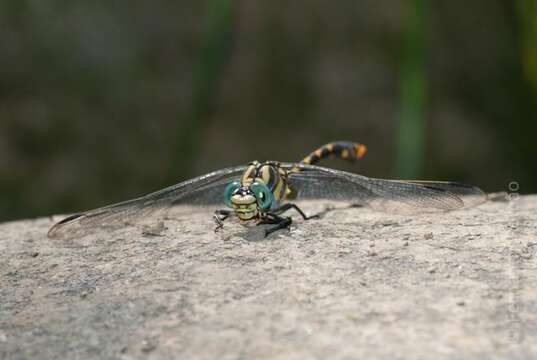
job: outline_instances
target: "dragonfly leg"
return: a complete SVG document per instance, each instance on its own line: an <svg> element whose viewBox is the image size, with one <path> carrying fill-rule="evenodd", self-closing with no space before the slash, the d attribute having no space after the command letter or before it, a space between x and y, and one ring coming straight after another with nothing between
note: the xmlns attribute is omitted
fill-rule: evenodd
<svg viewBox="0 0 537 360"><path fill-rule="evenodd" d="M304 220L308 220L314 218L320 218L319 214L308 216L295 204L291 203L286 203L281 206L271 211L272 214L278 215L283 213L291 209L295 209L302 217Z"/></svg>
<svg viewBox="0 0 537 360"><path fill-rule="evenodd" d="M270 223L270 222L274 224L274 226L269 228L265 230L265 237L278 230L287 228L288 230L293 220L289 217L281 217L277 215L273 214L268 214L269 218L262 220L267 222L264 223Z"/></svg>
<svg viewBox="0 0 537 360"><path fill-rule="evenodd" d="M223 228L224 223L222 222L225 221L233 212L232 210L224 209L217 209L214 214L214 218L217 225L214 231L216 232L222 228Z"/></svg>

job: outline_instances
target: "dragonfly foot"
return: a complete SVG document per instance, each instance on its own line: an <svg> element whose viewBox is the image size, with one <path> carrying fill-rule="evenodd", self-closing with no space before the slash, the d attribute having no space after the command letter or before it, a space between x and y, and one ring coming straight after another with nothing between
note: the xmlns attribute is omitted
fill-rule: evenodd
<svg viewBox="0 0 537 360"><path fill-rule="evenodd" d="M215 229L215 233L222 229L224 225L223 221L224 221L232 214L232 210L223 209L219 209L217 210L216 210L213 217L217 225Z"/></svg>
<svg viewBox="0 0 537 360"><path fill-rule="evenodd" d="M214 218L217 225L214 230L215 234L216 233L221 229L222 229L224 224L223 223L221 219L216 215L214 215Z"/></svg>

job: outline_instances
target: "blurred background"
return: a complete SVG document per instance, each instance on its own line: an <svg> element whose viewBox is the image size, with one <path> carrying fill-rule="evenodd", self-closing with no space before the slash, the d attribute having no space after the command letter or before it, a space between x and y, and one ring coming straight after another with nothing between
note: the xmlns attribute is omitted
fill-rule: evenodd
<svg viewBox="0 0 537 360"><path fill-rule="evenodd" d="M368 176L454 180L473 183L488 191L507 190L509 182L518 181L521 193L537 192L537 167L534 160L537 125L537 0L373 1L275 1L265 2L220 0L188 1L116 1L2 0L0 8L0 221L82 210L132 198L209 171L258 159L297 161L317 147L332 140L354 140L368 145L369 151L364 159L350 166L334 160L322 164L354 171Z"/></svg>

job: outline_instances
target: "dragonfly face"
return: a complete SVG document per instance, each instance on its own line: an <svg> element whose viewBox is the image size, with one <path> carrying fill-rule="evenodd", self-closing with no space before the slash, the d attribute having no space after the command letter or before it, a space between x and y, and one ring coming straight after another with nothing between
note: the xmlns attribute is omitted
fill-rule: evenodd
<svg viewBox="0 0 537 360"><path fill-rule="evenodd" d="M262 182L255 182L249 185L243 186L238 180L229 184L226 188L224 198L226 205L234 209L235 214L242 220L250 220L258 218L262 212L270 208L273 202L273 196L269 189Z"/></svg>

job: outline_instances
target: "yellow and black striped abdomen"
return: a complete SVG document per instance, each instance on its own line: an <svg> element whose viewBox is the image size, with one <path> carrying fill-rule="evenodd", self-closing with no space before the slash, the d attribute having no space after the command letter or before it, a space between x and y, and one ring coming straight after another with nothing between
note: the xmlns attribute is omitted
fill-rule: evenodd
<svg viewBox="0 0 537 360"><path fill-rule="evenodd" d="M352 161L360 158L364 155L367 150L366 146L363 144L345 141L338 141L336 142L332 142L322 146L310 154L301 161L302 163L312 165L317 163L321 160L327 157L334 156L346 160Z"/></svg>

